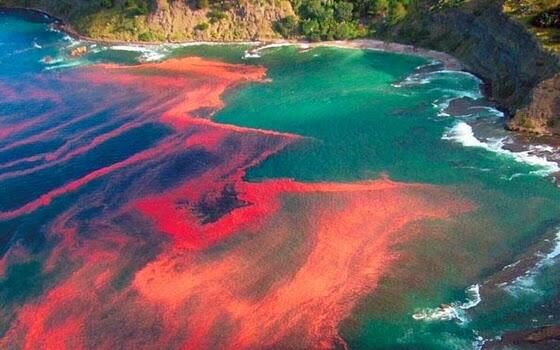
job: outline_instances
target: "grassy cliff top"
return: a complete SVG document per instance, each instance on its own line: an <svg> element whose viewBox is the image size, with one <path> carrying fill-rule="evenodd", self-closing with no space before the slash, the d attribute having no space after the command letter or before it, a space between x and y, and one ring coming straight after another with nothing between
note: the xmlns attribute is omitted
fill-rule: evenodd
<svg viewBox="0 0 560 350"><path fill-rule="evenodd" d="M504 4L504 11L524 24L542 43L545 48L556 53L560 53L560 0L506 0Z"/></svg>

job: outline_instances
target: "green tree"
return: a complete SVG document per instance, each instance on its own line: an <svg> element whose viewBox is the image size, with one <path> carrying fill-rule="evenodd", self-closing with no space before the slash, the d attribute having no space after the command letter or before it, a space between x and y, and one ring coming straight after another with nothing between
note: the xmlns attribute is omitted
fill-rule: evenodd
<svg viewBox="0 0 560 350"><path fill-rule="evenodd" d="M304 0L299 7L298 12L300 16L305 19L316 19L320 21L325 19L329 15L326 13L326 9L322 4L321 0Z"/></svg>
<svg viewBox="0 0 560 350"><path fill-rule="evenodd" d="M138 35L138 39L141 41L145 41L148 42L152 41L156 41L158 39L150 32L146 31Z"/></svg>
<svg viewBox="0 0 560 350"><path fill-rule="evenodd" d="M307 19L303 21L301 26L302 32L309 40L314 41L320 41L321 39L321 27L318 21L314 19Z"/></svg>
<svg viewBox="0 0 560 350"><path fill-rule="evenodd" d="M275 30L280 33L283 37L287 38L293 35L297 34L298 28L298 21L296 17L294 16L288 16L278 20L275 24Z"/></svg>
<svg viewBox="0 0 560 350"><path fill-rule="evenodd" d="M335 6L334 15L336 20L339 21L351 21L353 18L353 8L354 8L353 4L345 1L340 1L335 4Z"/></svg>
<svg viewBox="0 0 560 350"><path fill-rule="evenodd" d="M376 15L384 17L386 16L389 10L390 6L390 0L370 0L369 10L368 12L373 15Z"/></svg>
<svg viewBox="0 0 560 350"><path fill-rule="evenodd" d="M350 22L341 22L343 23L338 23L335 29L334 30L334 39L340 40L345 39L350 39L354 38L358 36L358 29L356 23Z"/></svg>
<svg viewBox="0 0 560 350"><path fill-rule="evenodd" d="M388 15L388 23L391 24L395 24L402 20L407 14L407 11L405 7L402 2L395 0L391 0L389 4Z"/></svg>

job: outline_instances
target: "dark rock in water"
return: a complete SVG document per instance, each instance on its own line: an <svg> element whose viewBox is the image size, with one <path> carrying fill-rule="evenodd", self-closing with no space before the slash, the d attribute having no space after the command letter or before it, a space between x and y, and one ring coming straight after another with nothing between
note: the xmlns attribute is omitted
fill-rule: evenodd
<svg viewBox="0 0 560 350"><path fill-rule="evenodd" d="M508 124L508 128L515 131L531 132L539 134L551 134L560 135L560 74L556 74L552 78L545 80L538 84L536 88L532 91L531 101L529 105L519 110Z"/></svg>
<svg viewBox="0 0 560 350"><path fill-rule="evenodd" d="M524 349L545 350L560 349L560 325L552 325L534 329L517 331L511 332L504 334L500 340L495 340L488 342L484 345L483 350L517 349Z"/></svg>
<svg viewBox="0 0 560 350"><path fill-rule="evenodd" d="M474 100L468 97L464 97L462 98L458 98L450 101L449 106L442 112L444 112L452 116L462 116L469 115L480 112L487 108L495 108L496 106L490 102L478 100Z"/></svg>

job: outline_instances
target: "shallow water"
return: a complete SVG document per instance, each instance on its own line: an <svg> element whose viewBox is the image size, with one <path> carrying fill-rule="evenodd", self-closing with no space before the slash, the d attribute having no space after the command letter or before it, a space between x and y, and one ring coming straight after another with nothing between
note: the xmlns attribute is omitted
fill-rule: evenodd
<svg viewBox="0 0 560 350"><path fill-rule="evenodd" d="M560 194L549 175L559 170L556 164L531 154L507 152L497 110L473 107L461 116L450 116L446 107L453 98L477 99L473 106L485 106L477 78L461 72L424 71L430 62L422 58L382 52L321 48L300 52L294 47L274 47L259 51L259 57L247 57L244 46L168 46L145 48L106 47L85 43L91 53L74 61L66 56L69 49L82 44L50 29L46 23L6 14L0 15L0 226L1 234L0 293L4 323L0 327L4 344L15 344L17 338L38 346L95 347L149 343L173 347L309 347L347 344L350 349L472 349L506 331L558 323L558 243ZM506 266L535 255L534 264L495 282ZM120 66L178 58L177 65L143 65L122 70ZM270 345L250 330L257 324L262 334L281 334ZM156 307L164 302L178 312L167 314ZM233 66L210 66L207 59L227 62ZM199 223L181 222L193 212ZM127 324L122 334L112 328L120 322ZM49 342L33 336L36 332L48 334ZM214 123L199 122L214 112ZM91 296L91 282L100 291ZM204 57L202 61L183 59L192 56ZM378 186L388 190L377 196ZM184 68L200 64L201 70Z"/></svg>

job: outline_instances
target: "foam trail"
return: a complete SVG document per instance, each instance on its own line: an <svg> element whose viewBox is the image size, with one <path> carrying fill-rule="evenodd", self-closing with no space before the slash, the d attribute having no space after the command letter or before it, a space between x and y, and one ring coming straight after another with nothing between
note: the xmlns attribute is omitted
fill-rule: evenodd
<svg viewBox="0 0 560 350"><path fill-rule="evenodd" d="M168 55L162 51L162 48L151 47L147 46L120 45L109 46L109 50L122 51L137 52L141 54L141 61L148 62L159 61L165 58Z"/></svg>
<svg viewBox="0 0 560 350"><path fill-rule="evenodd" d="M424 321L428 322L433 321L450 321L454 320L459 324L465 324L468 320L465 311L476 307L482 300L480 294L480 287L478 283L469 287L465 291L466 296L466 301L462 302L454 302L450 304L443 304L437 308L426 308L419 310L411 316L412 318L418 321Z"/></svg>
<svg viewBox="0 0 560 350"><path fill-rule="evenodd" d="M394 87L403 87L410 86L425 85L439 79L445 79L449 75L453 76L462 75L472 79L477 83L482 84L482 81L476 76L470 73L462 71L450 70L435 70L437 71L426 72L414 73L406 77L405 79L398 83L393 84ZM438 64L438 62L432 63L419 67L419 68L432 66ZM481 96L481 94L477 94L477 96Z"/></svg>
<svg viewBox="0 0 560 350"><path fill-rule="evenodd" d="M550 161L545 157L533 154L535 149L526 151L514 152L508 150L504 148L506 137L500 138L491 138L486 142L481 141L475 137L474 133L471 126L465 122L459 122L447 130L442 137L443 140L447 140L455 142L467 147L474 147L481 148L494 153L505 156L519 163L523 163L539 169L529 173L542 176L547 176L560 171L560 167L556 162Z"/></svg>
<svg viewBox="0 0 560 350"><path fill-rule="evenodd" d="M522 275L518 277L509 283L504 283L499 285L511 295L515 297L519 297L522 295L527 293L532 294L540 294L541 292L535 288L536 278L542 269L555 264L557 259L560 255L560 228L556 233L552 249L546 254L539 253L540 258L536 264Z"/></svg>
<svg viewBox="0 0 560 350"><path fill-rule="evenodd" d="M273 43L275 44L270 44L254 48L249 49L244 52L243 59L252 58L260 58L261 56L260 52L261 52L268 49L288 46L292 46L295 44L291 43Z"/></svg>

